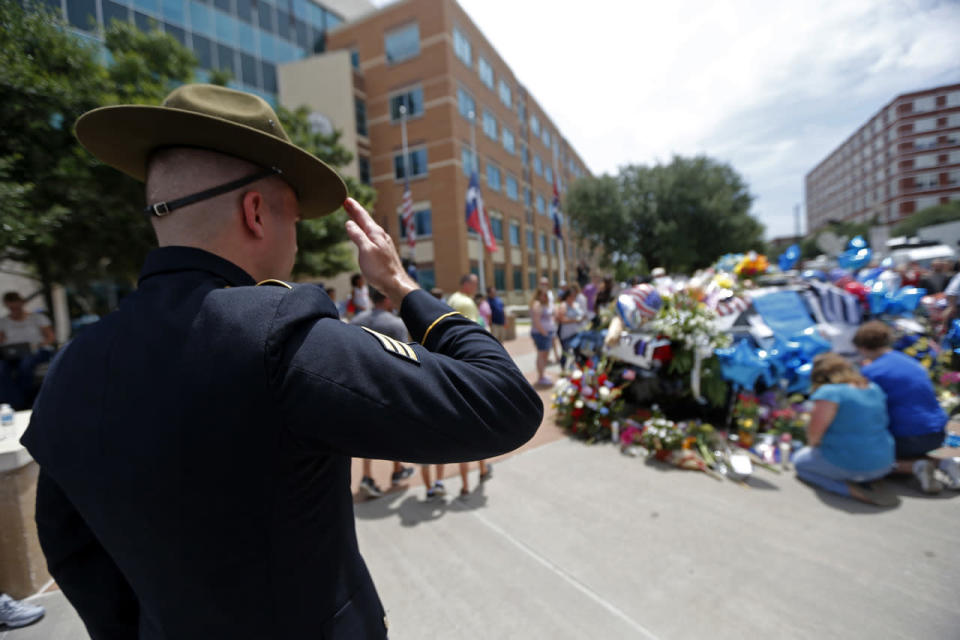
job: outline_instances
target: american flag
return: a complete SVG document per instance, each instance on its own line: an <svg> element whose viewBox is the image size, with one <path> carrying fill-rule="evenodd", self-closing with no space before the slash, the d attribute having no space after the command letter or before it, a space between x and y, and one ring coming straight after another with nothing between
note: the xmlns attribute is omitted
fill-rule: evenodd
<svg viewBox="0 0 960 640"><path fill-rule="evenodd" d="M468 226L476 231L481 237L484 245L489 253L495 252L497 248L496 241L491 231L484 207L482 197L480 191L478 178L476 172L472 172L468 189L466 196L466 218Z"/></svg>
<svg viewBox="0 0 960 640"><path fill-rule="evenodd" d="M412 195L409 184L409 180L406 180L402 201L402 222L406 230L407 243L411 248L415 247L416 242L415 219L413 207Z"/></svg>
<svg viewBox="0 0 960 640"><path fill-rule="evenodd" d="M551 215L553 223L553 227L554 235L562 241L563 240L559 193L556 180L553 181L553 199L550 206L551 210Z"/></svg>

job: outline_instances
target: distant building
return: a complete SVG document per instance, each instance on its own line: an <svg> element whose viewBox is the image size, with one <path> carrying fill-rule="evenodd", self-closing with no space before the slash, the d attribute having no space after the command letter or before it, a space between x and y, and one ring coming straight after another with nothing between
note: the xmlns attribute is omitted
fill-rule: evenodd
<svg viewBox="0 0 960 640"><path fill-rule="evenodd" d="M198 79L203 82L212 70L228 70L235 79L228 86L260 95L275 104L277 91L277 65L302 58L324 50L327 32L375 7L367 0L177 0L46 0L46 6L60 14L80 36L100 42L105 27L113 21L131 22L144 32L158 27L193 51L199 62Z"/></svg>
<svg viewBox="0 0 960 640"><path fill-rule="evenodd" d="M499 249L484 258L486 282L504 293L509 304L526 302L543 274L556 283L574 280L578 260L585 255L564 226L566 274L561 274L550 212L554 179L563 186L588 173L585 163L460 6L454 0L404 0L345 24L327 34L326 53L280 67L279 101L292 108L303 104L330 119L343 133L342 142L358 155L345 172L376 188L375 217L398 242L404 256L409 254L399 220L405 170L408 166L417 234L415 257L422 285L453 292L462 273L478 269L478 241L466 232L465 201L472 166L471 127L475 130L480 186ZM402 157L400 105L408 109L408 159Z"/></svg>
<svg viewBox="0 0 960 640"><path fill-rule="evenodd" d="M807 228L812 231L823 228L831 221L863 222L875 219L881 224L892 224L913 213L932 206L960 199L960 83L899 95L886 105L806 175Z"/></svg>

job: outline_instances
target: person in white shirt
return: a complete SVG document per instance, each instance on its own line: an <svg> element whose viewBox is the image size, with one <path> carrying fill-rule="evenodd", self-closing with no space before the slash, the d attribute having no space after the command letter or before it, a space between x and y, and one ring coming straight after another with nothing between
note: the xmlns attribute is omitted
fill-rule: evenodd
<svg viewBox="0 0 960 640"><path fill-rule="evenodd" d="M55 339L54 333L49 319L41 313L29 312L25 309L25 301L17 291L10 291L3 295L3 303L9 312L8 316L0 318L0 345L29 345L29 353L24 355L8 356L4 352L4 357L0 362L0 401L6 402L18 409L28 408L31 403L34 390L34 375L37 365L50 360Z"/></svg>

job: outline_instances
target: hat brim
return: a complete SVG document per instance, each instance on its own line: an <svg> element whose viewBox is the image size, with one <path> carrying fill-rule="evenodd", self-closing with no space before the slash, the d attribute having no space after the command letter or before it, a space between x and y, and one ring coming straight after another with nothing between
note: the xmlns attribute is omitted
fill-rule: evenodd
<svg viewBox="0 0 960 640"><path fill-rule="evenodd" d="M302 218L315 218L334 212L341 206L347 196L346 186L337 172L313 155L295 145L251 127L228 120L191 111L159 106L120 105L99 108L81 115L74 129L79 142L99 160L140 181L145 181L148 157L158 148L180 146L201 148L228 154L264 167L275 167L281 170L282 176L297 192Z"/></svg>

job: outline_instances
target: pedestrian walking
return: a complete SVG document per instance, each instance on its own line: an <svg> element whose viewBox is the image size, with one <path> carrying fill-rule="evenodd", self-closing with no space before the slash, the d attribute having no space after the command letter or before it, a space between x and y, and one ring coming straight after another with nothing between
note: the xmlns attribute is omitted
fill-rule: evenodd
<svg viewBox="0 0 960 640"><path fill-rule="evenodd" d="M506 316L504 302L497 294L497 290L493 287L488 287L487 294L487 300L490 310L490 328L493 335L499 342L503 343L506 338Z"/></svg>

